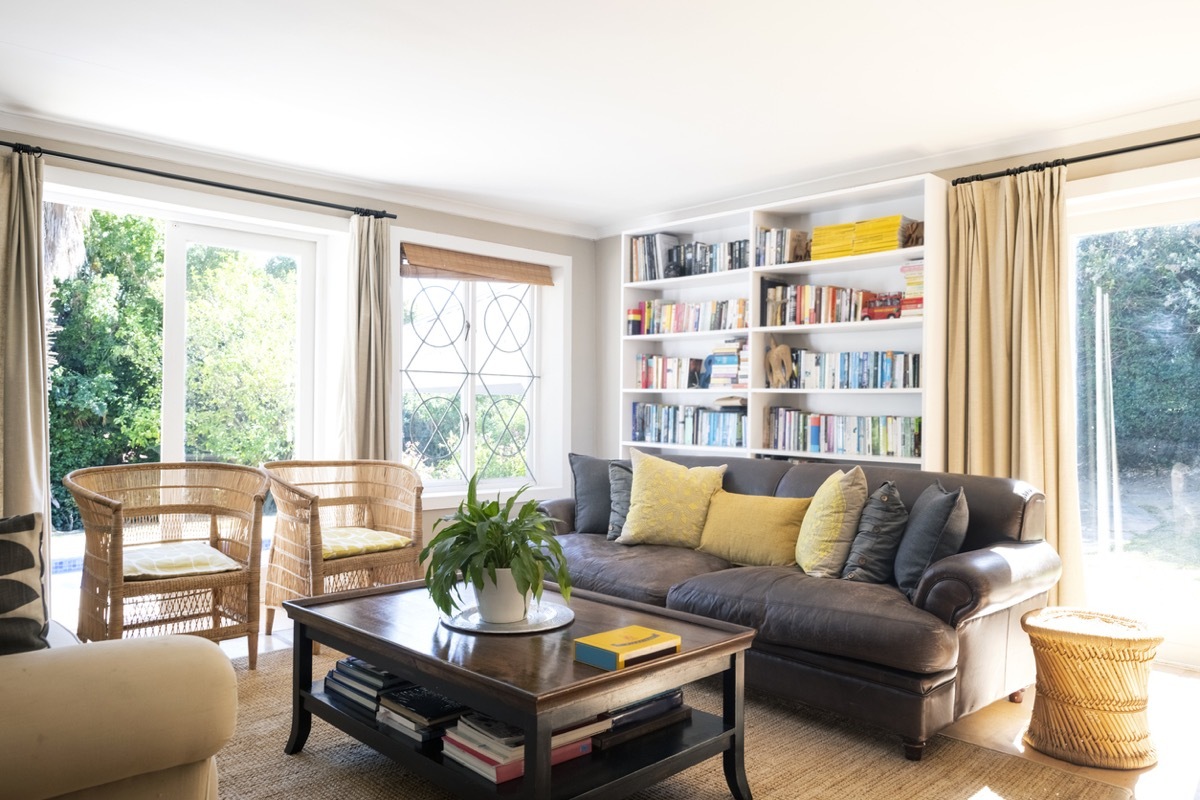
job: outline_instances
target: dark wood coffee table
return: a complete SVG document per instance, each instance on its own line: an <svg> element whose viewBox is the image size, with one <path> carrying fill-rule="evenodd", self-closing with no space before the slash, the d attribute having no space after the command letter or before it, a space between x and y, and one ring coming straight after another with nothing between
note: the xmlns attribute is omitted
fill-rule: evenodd
<svg viewBox="0 0 1200 800"><path fill-rule="evenodd" d="M316 715L424 777L458 795L471 797L574 798L620 798L721 753L729 791L739 800L752 798L744 770L743 678L745 652L753 642L753 629L584 591L574 591L569 605L576 617L568 627L548 632L514 635L468 634L443 626L422 581L284 602L283 606L295 623L293 721L285 752L292 755L303 748ZM521 726L526 732L526 769L523 778L497 785L441 755L441 739L420 743L387 733L364 715L352 713L325 695L322 676L313 682L312 649L314 641L353 655L500 719ZM717 673L722 675L723 707L721 717L694 709L691 719L620 745L550 767L549 759L551 730ZM634 623L682 635L683 652L610 673L573 660L573 639ZM562 598L548 587L543 601L562 603Z"/></svg>

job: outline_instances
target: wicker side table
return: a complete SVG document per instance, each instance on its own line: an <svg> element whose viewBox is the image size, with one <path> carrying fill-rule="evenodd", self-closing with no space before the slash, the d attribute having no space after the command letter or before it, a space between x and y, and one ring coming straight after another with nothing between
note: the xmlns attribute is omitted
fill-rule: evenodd
<svg viewBox="0 0 1200 800"><path fill-rule="evenodd" d="M1131 619L1077 608L1051 607L1029 611L1020 622L1030 637L1036 661L1036 695L1029 728L1024 735L1024 742L1038 751L1075 764L1113 769L1135 769L1155 765L1158 755L1150 737L1146 713L1148 674L1161 636L1151 635L1143 624Z"/></svg>

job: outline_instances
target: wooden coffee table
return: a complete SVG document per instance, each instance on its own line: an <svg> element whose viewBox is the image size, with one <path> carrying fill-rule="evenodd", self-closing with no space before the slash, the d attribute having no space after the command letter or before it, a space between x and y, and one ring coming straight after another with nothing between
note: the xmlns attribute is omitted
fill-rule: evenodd
<svg viewBox="0 0 1200 800"><path fill-rule="evenodd" d="M725 777L734 799L751 800L744 768L743 678L745 652L753 642L753 629L580 590L573 591L569 605L576 617L567 627L547 632L513 635L464 633L443 625L422 581L284 602L283 606L295 623L292 731L284 752L294 755L304 747L314 714L458 796L521 798L620 798L721 753ZM441 739L419 744L381 730L364 716L348 712L325 695L322 675L313 681L312 642L324 644L433 689L475 709L522 727L527 733L524 777L497 785L441 755ZM554 729L717 673L722 675L723 707L721 717L694 709L691 719L620 745L553 766L549 762L551 733ZM684 642L682 652L613 673L573 661L573 639L634 623L679 634ZM548 587L542 601L562 603L562 598Z"/></svg>

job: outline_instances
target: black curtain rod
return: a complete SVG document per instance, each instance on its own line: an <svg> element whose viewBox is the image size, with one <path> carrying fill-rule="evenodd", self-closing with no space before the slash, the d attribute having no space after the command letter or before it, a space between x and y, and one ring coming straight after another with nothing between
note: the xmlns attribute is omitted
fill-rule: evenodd
<svg viewBox="0 0 1200 800"><path fill-rule="evenodd" d="M38 156L46 155L119 169L216 188L241 192L292 202L312 205L349 212L354 214L378 218L397 219L396 215L383 211L354 207L318 200L219 182L157 170L40 148L25 144L0 141L0 146L7 146L15 152L31 154Z"/></svg>
<svg viewBox="0 0 1200 800"><path fill-rule="evenodd" d="M998 171L990 173L959 177L952 181L953 186L1032 171L1040 171L1049 168L1150 149L1200 139L1200 133L1196 133L1173 138L1084 155L1066 158Z"/></svg>

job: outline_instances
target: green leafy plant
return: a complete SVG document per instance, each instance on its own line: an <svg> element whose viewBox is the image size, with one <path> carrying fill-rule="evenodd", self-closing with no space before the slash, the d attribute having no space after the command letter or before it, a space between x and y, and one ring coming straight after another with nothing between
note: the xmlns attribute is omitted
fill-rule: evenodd
<svg viewBox="0 0 1200 800"><path fill-rule="evenodd" d="M557 520L541 512L535 500L528 500L513 513L518 497L528 487L524 486L502 504L499 500L480 500L477 494L478 474L469 480L467 496L453 515L437 521L434 526L435 536L419 554L423 563L427 560L426 584L437 607L445 614L451 614L460 605L459 578L481 590L486 576L494 583L497 569L511 568L518 589L522 594L531 591L537 600L541 599L544 581L548 576L556 583L564 599L569 599L571 584L562 549L553 532L553 525Z"/></svg>

